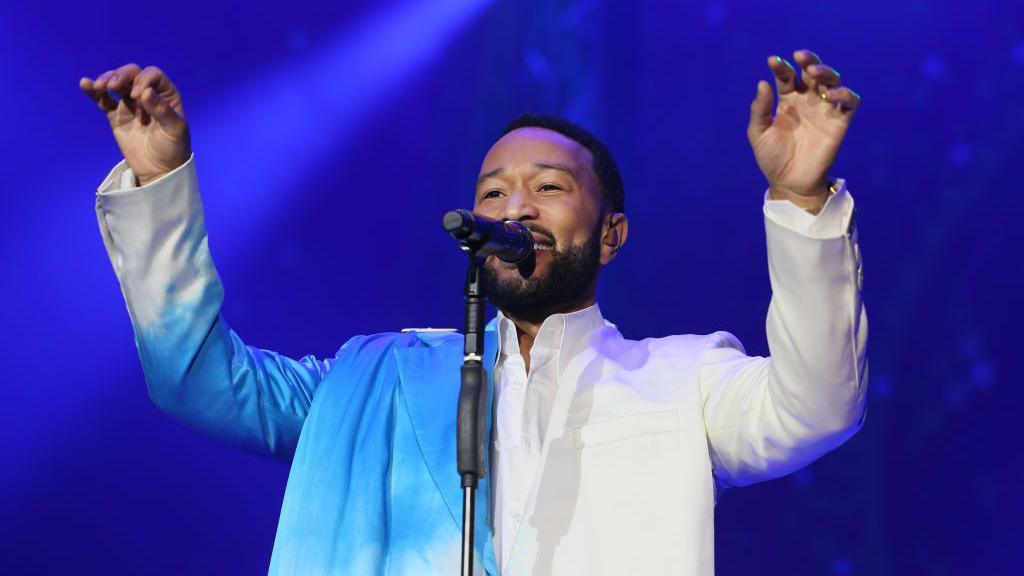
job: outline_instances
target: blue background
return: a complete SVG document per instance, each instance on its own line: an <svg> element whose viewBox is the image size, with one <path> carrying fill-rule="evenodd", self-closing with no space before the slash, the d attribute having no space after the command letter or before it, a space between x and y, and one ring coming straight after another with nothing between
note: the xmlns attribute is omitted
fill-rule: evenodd
<svg viewBox="0 0 1024 576"><path fill-rule="evenodd" d="M1024 574L1022 473L1019 358L1022 236L1021 151L1024 140L1024 11L1016 2L668 2L448 0L444 2L348 1L127 3L105 0L75 4L48 1L7 5L0 21L3 128L0 171L4 280L0 286L4 381L0 406L0 565L7 574L258 574L266 571L288 467L219 444L157 412L147 397L123 301L97 231L92 193L119 155L102 114L77 88L78 79L130 61L164 67L183 93L206 207L211 246L227 291L224 315L248 343L294 355L330 356L349 336L414 326L453 326L461 316L462 258L439 227L443 211L468 205L481 158L506 121L523 111L563 113L598 132L616 152L624 174L631 231L628 247L605 273L600 299L604 314L632 338L726 329L740 336L751 353L767 354L763 322L769 297L761 208L765 184L745 138L748 110L758 79L771 79L764 59L805 47L817 51L864 99L835 167L857 199L870 327L871 384L866 427L847 444L792 477L726 493L716 511L718 574Z"/></svg>

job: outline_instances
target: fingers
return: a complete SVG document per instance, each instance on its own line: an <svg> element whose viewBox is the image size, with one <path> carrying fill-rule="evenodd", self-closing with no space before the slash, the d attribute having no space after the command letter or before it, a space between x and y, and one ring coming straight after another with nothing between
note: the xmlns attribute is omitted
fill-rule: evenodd
<svg viewBox="0 0 1024 576"><path fill-rule="evenodd" d="M780 96L796 91L797 87L796 78L796 71L787 61L779 56L771 56L768 60L768 65L775 77L776 88Z"/></svg>
<svg viewBox="0 0 1024 576"><path fill-rule="evenodd" d="M752 142L771 126L774 102L772 89L768 82L762 80L758 82L756 95L751 105L751 112L750 121L748 127L748 137Z"/></svg>
<svg viewBox="0 0 1024 576"><path fill-rule="evenodd" d="M819 57L813 52L809 50L796 50L793 57L801 68L801 82L806 89L820 95L828 89L837 87L841 84L839 72L830 66L824 65Z"/></svg>
<svg viewBox="0 0 1024 576"><path fill-rule="evenodd" d="M823 86L831 88L838 87L840 83L840 74L831 67L823 64L816 64L808 67L806 71L812 79L808 86L815 88L819 86Z"/></svg>
<svg viewBox="0 0 1024 576"><path fill-rule="evenodd" d="M800 80L803 88L817 89L812 84L814 81L813 75L808 72L808 67L821 64L821 60L814 52L804 49L793 52L794 60L800 68Z"/></svg>
<svg viewBox="0 0 1024 576"><path fill-rule="evenodd" d="M130 63L113 70L109 70L101 74L94 80L82 78L79 84L81 89L88 95L107 113L117 110L120 102L125 103L125 111L130 114L135 114L136 106L140 103L144 112L143 123L148 122L146 115L153 117L159 122L170 127L181 125L184 120L181 101L176 88L166 75L157 67L151 65L142 70L137 64Z"/></svg>
<svg viewBox="0 0 1024 576"><path fill-rule="evenodd" d="M821 60L819 56L811 50L803 49L794 52L794 60L803 68L813 64L820 64Z"/></svg>
<svg viewBox="0 0 1024 576"><path fill-rule="evenodd" d="M831 67L821 63L820 58L809 50L799 50L794 53L795 60L800 67L800 82L798 82L796 70L785 60L778 56L773 56L768 59L768 64L776 79L776 87L779 92L780 96L796 91L803 92L808 89L818 92L826 88L838 87L840 83L840 74Z"/></svg>
<svg viewBox="0 0 1024 576"><path fill-rule="evenodd" d="M829 102L835 104L841 112L845 112L851 114L858 108L861 102L861 98L857 93L847 87L829 88L825 93Z"/></svg>
<svg viewBox="0 0 1024 576"><path fill-rule="evenodd" d="M842 85L839 72L830 66L823 64L820 58L811 50L796 50L793 55L800 71L800 79L797 78L797 70L781 57L775 56L768 57L768 65L774 75L780 103L784 96L795 92L801 95L811 92L809 101L802 97L792 101L801 105L818 103L827 105L838 113L837 117L844 117L848 120L861 104L861 98L856 92ZM747 134L752 140L771 127L774 118L773 113L774 102L770 86L767 82L759 82L755 99L751 104L751 116Z"/></svg>
<svg viewBox="0 0 1024 576"><path fill-rule="evenodd" d="M136 64L130 63L111 71L106 72L97 79L97 85L103 89L112 91L123 97L128 96L134 79L140 72L140 67Z"/></svg>
<svg viewBox="0 0 1024 576"><path fill-rule="evenodd" d="M148 66L135 77L130 92L130 97L136 99L140 97L146 88L151 87L159 93L164 92L174 87L166 76L159 68L153 66Z"/></svg>
<svg viewBox="0 0 1024 576"><path fill-rule="evenodd" d="M183 122L183 111L181 107L181 100L174 85L162 70L154 66L147 66L135 79L130 94L130 98L137 99L142 105L144 110L161 124L170 127L177 127Z"/></svg>
<svg viewBox="0 0 1024 576"><path fill-rule="evenodd" d="M802 70L802 80L808 90L815 92L824 100L836 105L841 112L853 113L860 104L860 96L848 88L841 86L841 80L840 73L830 66L825 65L815 53L809 50L799 50L793 53L795 59Z"/></svg>
<svg viewBox="0 0 1024 576"><path fill-rule="evenodd" d="M146 112L161 125L174 129L180 128L183 122L183 117L176 112L167 100L160 95L153 87L147 86L142 91L138 100Z"/></svg>
<svg viewBox="0 0 1024 576"><path fill-rule="evenodd" d="M95 84L90 78L82 77L79 84L82 91L87 95L105 112L110 112L116 109L117 105L117 101L112 98L105 90L100 90L96 89Z"/></svg>
<svg viewBox="0 0 1024 576"><path fill-rule="evenodd" d="M121 97L127 96L127 87L131 86L131 81L139 71L139 67L135 64L127 64L116 69L107 71L101 74L94 80L84 77L80 79L79 86L103 111L108 113L118 109L119 100L115 95Z"/></svg>

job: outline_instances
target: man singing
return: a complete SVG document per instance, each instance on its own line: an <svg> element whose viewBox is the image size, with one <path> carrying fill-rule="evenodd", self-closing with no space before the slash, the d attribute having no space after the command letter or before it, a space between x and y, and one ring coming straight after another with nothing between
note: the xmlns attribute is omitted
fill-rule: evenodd
<svg viewBox="0 0 1024 576"><path fill-rule="evenodd" d="M851 437L862 424L866 386L866 318L861 299L861 266L853 220L853 201L843 181L827 177L860 99L811 51L794 52L795 68L779 56L768 58L778 94L778 107L768 82L758 82L747 134L768 186L764 209L772 298L766 321L770 358L747 356L737 338L726 332L629 341L604 319L595 300L599 273L625 245L629 228L620 173L608 148L593 135L563 118L524 116L514 121L483 158L474 196L474 212L490 218L521 221L537 240L534 256L519 266L489 258L484 273L498 316L487 325L485 366L493 376L488 471L477 492L476 572L490 574L713 575L713 511L719 491L781 476L806 465ZM150 396L160 408L210 433L292 463L269 571L274 575L365 574L398 575L453 574L459 569L462 497L455 457L455 413L463 337L448 333L390 333L352 337L331 359L294 359L245 345L220 314L223 290L211 257L181 96L158 68L129 64L79 83L105 112L124 159L99 186L96 205L100 228L129 310Z"/></svg>

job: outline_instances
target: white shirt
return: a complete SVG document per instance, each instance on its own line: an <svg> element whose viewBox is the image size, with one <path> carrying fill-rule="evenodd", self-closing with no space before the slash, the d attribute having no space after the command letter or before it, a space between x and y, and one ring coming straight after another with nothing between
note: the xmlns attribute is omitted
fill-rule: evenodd
<svg viewBox="0 0 1024 576"><path fill-rule="evenodd" d="M542 323L530 352L530 370L528 374L519 347L517 329L513 322L499 311L497 316L498 351L494 372L493 424L490 463L492 482L492 524L495 552L499 567L504 573L531 494L553 404L560 379L579 377L558 368L570 364L563 348L564 343L585 343L594 331L606 325L615 327L602 317L596 304L583 310L568 314L553 314ZM817 217L787 201L771 200L766 191L764 209L767 217L785 227L810 237L842 235L852 216L843 180L838 182L842 193L833 202L833 197Z"/></svg>
<svg viewBox="0 0 1024 576"><path fill-rule="evenodd" d="M495 552L500 567L506 566L532 487L553 403L560 379L559 363L563 342L586 342L590 333L606 324L595 304L579 312L552 315L542 323L530 352L530 370L528 374L519 347L517 329L513 322L502 313L498 313L498 351L494 376L495 388L491 462L493 485L492 518Z"/></svg>

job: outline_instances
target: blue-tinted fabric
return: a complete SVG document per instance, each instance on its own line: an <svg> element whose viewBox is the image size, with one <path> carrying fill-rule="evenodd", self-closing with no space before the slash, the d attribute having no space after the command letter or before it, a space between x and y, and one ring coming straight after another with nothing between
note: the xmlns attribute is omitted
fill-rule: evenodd
<svg viewBox="0 0 1024 576"><path fill-rule="evenodd" d="M246 346L218 315L180 386L151 389L161 408L221 438L292 462L269 574L452 574L458 567L461 538L462 492L455 464L455 409L462 358L462 337L454 334L381 334L351 338L331 360L291 359L275 353ZM477 494L476 557L488 574L497 574L491 541L488 479L483 480ZM155 356L141 331L144 371L153 376L183 362L168 350ZM492 370L496 345L493 326L489 324L486 341L488 371Z"/></svg>

